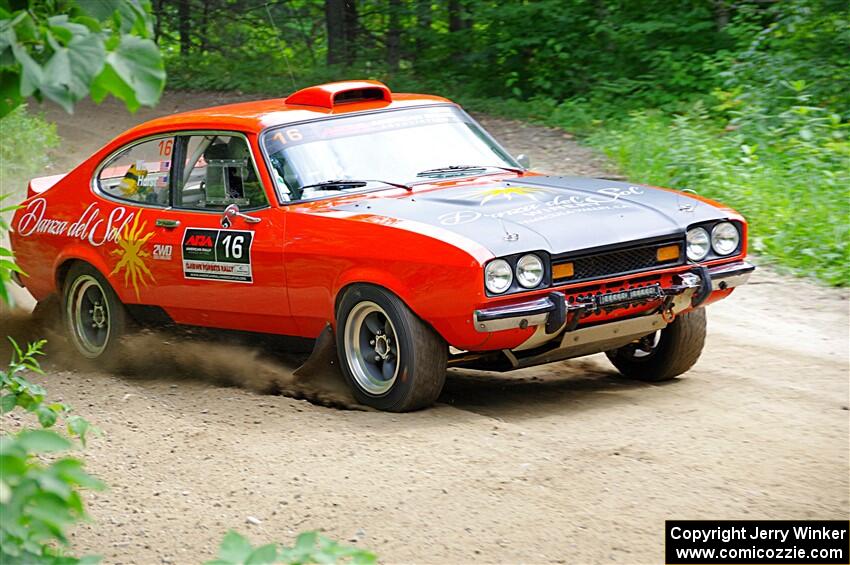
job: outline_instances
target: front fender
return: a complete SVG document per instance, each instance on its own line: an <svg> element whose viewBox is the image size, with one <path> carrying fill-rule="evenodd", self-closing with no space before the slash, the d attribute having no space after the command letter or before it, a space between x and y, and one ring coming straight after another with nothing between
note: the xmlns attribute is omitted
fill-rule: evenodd
<svg viewBox="0 0 850 565"><path fill-rule="evenodd" d="M334 319L336 306L341 298L345 288L353 284L369 284L382 287L396 295L412 309L418 316L422 317L416 310L414 302L414 293L408 285L393 273L369 266L352 266L341 273L335 282L333 287L334 303L334 312L330 313Z"/></svg>

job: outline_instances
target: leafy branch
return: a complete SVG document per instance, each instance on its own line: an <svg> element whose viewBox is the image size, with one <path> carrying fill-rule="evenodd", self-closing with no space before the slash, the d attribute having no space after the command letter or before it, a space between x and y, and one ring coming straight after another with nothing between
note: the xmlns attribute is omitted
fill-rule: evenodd
<svg viewBox="0 0 850 565"><path fill-rule="evenodd" d="M69 408L62 403L47 403L45 388L26 379L22 374L26 371L43 373L36 357L43 355L44 340L29 344L25 350L9 337L14 349L13 357L6 370L0 371L0 406L4 415L18 407L37 416L42 429L25 429L17 434L0 436L0 552L0 562L51 563L59 564L94 563L96 558L76 558L65 555L52 542L68 545L65 529L86 517L80 492L80 488L103 489L103 484L85 472L81 461L71 457L63 457L46 464L42 459L44 455L64 452L72 448L73 442L50 429L60 416L65 420L69 433L84 442L91 425L80 416L68 416Z"/></svg>
<svg viewBox="0 0 850 565"><path fill-rule="evenodd" d="M98 103L110 94L122 100L131 112L143 105L153 106L159 99L165 84L164 64L158 48L150 37L152 28L149 13L149 2L141 0L115 0L92 2L66 0L50 10L45 6L9 11L0 5L0 117L5 116L30 97L52 100L70 113L75 103L90 95Z"/></svg>
<svg viewBox="0 0 850 565"><path fill-rule="evenodd" d="M305 532L300 534L291 548L273 543L254 548L245 537L232 530L223 538L220 545L218 558L207 562L206 565L267 565L281 563L292 565L304 565L316 563L327 564L347 563L351 565L372 565L376 563L376 556L368 550L342 545L316 532Z"/></svg>

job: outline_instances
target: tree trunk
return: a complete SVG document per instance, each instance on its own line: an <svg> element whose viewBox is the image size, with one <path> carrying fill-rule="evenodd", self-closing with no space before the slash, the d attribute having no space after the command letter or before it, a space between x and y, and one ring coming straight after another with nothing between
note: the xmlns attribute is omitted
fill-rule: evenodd
<svg viewBox="0 0 850 565"><path fill-rule="evenodd" d="M335 65L343 62L345 58L345 7L344 0L325 0L325 20L327 36L327 65Z"/></svg>
<svg viewBox="0 0 850 565"><path fill-rule="evenodd" d="M205 1L203 4L203 9L201 18L200 31L200 49L201 53L205 53L209 45L208 38L209 10L211 1Z"/></svg>
<svg viewBox="0 0 850 565"><path fill-rule="evenodd" d="M391 71L395 71L399 69L400 50L401 28L400 20L401 0L389 0L389 17L386 44L387 60L388 67Z"/></svg>
<svg viewBox="0 0 850 565"><path fill-rule="evenodd" d="M191 47L191 41L190 4L190 0L179 0L178 7L178 29L181 55L188 53Z"/></svg>
<svg viewBox="0 0 850 565"><path fill-rule="evenodd" d="M416 50L419 54L424 50L432 22L431 5L431 0L417 0L416 7L416 13L418 28L416 38Z"/></svg>
<svg viewBox="0 0 850 565"><path fill-rule="evenodd" d="M723 30L729 23L730 15L730 7L726 0L714 0L715 24L718 32Z"/></svg>
<svg viewBox="0 0 850 565"><path fill-rule="evenodd" d="M454 32L459 31L463 29L463 19L461 11L461 0L448 0L448 9L449 31Z"/></svg>
<svg viewBox="0 0 850 565"><path fill-rule="evenodd" d="M356 49L358 44L359 32L359 21L356 0L344 0L344 25L345 47L345 59L348 64L353 64L356 57Z"/></svg>
<svg viewBox="0 0 850 565"><path fill-rule="evenodd" d="M162 8L163 0L155 0L152 4L152 13L154 21L153 26L154 38L154 42L158 43L161 33L162 24L163 12Z"/></svg>

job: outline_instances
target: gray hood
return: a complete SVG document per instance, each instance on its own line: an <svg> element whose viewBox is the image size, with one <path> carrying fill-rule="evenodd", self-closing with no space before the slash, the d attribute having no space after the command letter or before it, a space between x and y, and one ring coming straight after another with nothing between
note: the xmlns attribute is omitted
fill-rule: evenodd
<svg viewBox="0 0 850 565"><path fill-rule="evenodd" d="M425 223L445 229L483 245L497 257L536 249L556 254L671 236L683 236L687 227L695 223L728 217L730 211L718 208L682 193L613 181L575 177L533 176L508 180L491 180L420 193L398 198L371 198L354 203L334 206L338 210Z"/></svg>

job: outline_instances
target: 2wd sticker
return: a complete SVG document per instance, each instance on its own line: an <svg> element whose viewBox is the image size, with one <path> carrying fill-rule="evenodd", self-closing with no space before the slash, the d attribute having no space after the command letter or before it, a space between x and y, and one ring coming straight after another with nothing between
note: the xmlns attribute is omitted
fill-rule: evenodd
<svg viewBox="0 0 850 565"><path fill-rule="evenodd" d="M252 283L252 273L251 248L253 240L253 232L245 231L187 228L184 234L182 244L183 273L185 278Z"/></svg>
<svg viewBox="0 0 850 565"><path fill-rule="evenodd" d="M166 244L154 244L153 253L153 259L158 260L163 260L170 261L172 257L172 252L173 248L172 245Z"/></svg>

